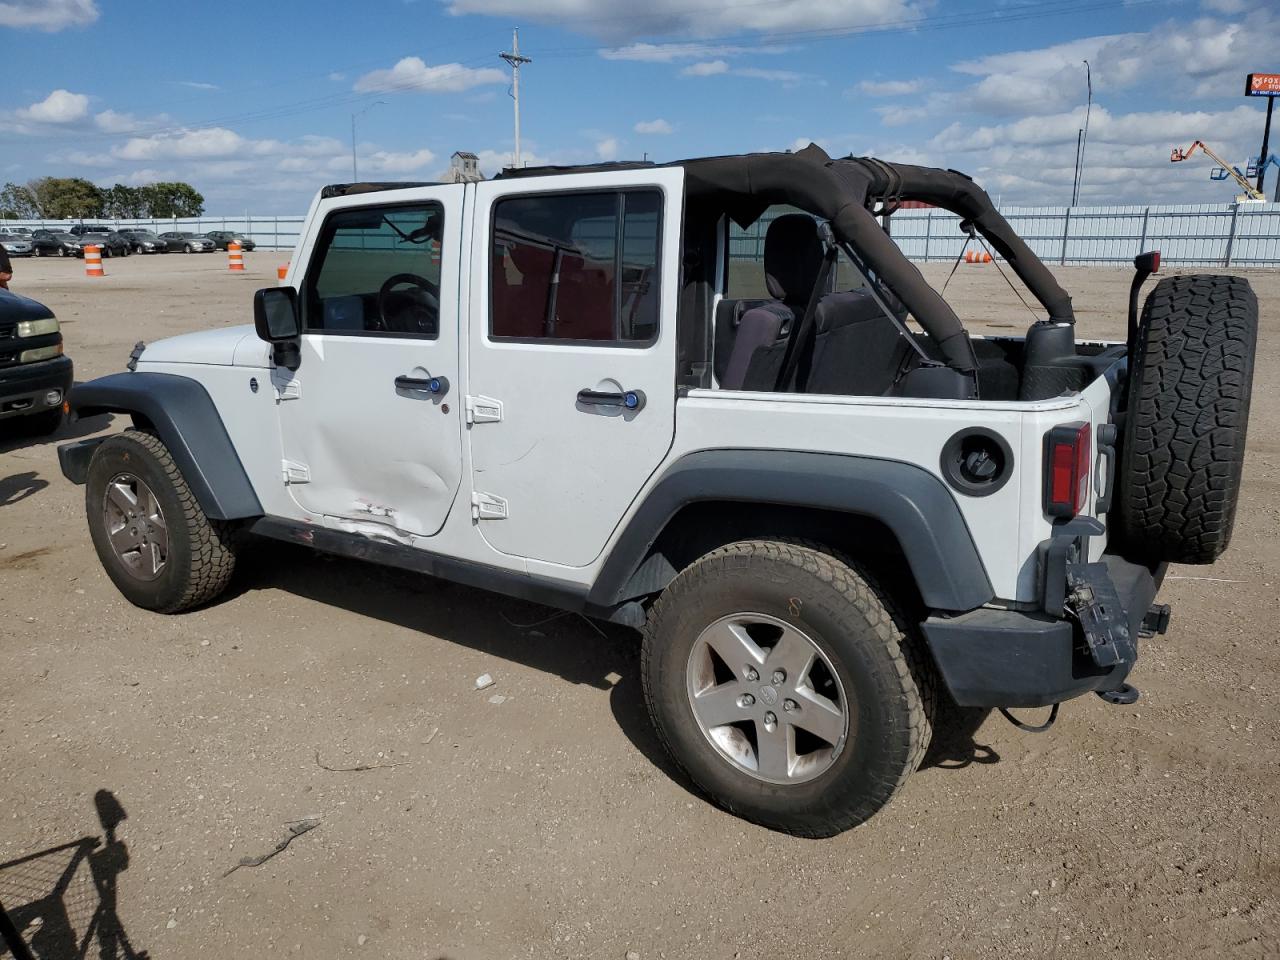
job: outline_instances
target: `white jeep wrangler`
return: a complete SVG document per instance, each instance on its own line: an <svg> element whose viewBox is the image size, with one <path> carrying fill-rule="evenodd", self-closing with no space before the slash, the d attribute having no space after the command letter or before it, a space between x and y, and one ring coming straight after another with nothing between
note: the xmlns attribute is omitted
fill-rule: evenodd
<svg viewBox="0 0 1280 960"><path fill-rule="evenodd" d="M1138 292L1159 254L1137 258L1127 343L1076 342L1070 298L974 183L956 172L827 155L815 146L795 154L759 154L678 162L510 171L493 181L462 185L381 183L327 186L314 202L285 285L257 292L251 326L186 335L135 348L128 370L75 387L70 402L77 414L128 413L134 429L60 447L64 475L85 486L89 533L108 575L133 604L167 613L211 601L228 584L239 544L261 535L454 580L643 629L642 685L655 725L677 764L716 802L747 819L801 835L826 836L866 820L892 797L925 754L937 696L971 707L1050 706L1089 691L1128 703L1138 635L1165 630L1169 609L1152 604L1167 562L1211 563L1229 543L1242 464L1256 333L1256 298L1241 278L1188 275L1161 280L1138 313ZM974 338L889 237L891 214L906 199L959 212L965 230L1009 265L1045 311L1024 338ZM731 255L731 221L745 227L780 203L799 211L773 218L764 243L763 288L743 285L753 264Z"/></svg>

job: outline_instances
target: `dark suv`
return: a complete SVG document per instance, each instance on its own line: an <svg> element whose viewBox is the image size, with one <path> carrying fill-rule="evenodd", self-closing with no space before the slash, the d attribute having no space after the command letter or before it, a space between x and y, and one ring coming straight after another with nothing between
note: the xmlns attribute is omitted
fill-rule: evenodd
<svg viewBox="0 0 1280 960"><path fill-rule="evenodd" d="M58 322L51 310L42 303L0 288L0 422L20 417L17 427L27 435L45 435L56 431L62 422L67 395L73 382L73 363L63 352L63 341Z"/></svg>

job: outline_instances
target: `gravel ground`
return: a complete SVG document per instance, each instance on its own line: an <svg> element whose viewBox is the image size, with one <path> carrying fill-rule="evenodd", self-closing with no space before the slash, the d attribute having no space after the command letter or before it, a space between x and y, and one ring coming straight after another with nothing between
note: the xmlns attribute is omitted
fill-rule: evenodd
<svg viewBox="0 0 1280 960"><path fill-rule="evenodd" d="M65 946L95 921L110 934L99 955L186 958L281 955L385 958L881 956L928 957L1266 957L1280 952L1280 869L1277 865L1280 658L1268 624L1280 614L1280 432L1279 274L1251 273L1264 314L1243 498L1232 549L1214 568L1176 568L1161 597L1175 605L1171 633L1146 643L1133 678L1144 699L1126 708L1088 697L1069 703L1049 735L1023 735L995 715L948 716L923 767L890 806L867 825L831 840L807 841L769 832L719 812L672 775L643 716L635 634L472 590L274 544L252 550L229 596L207 609L171 618L130 608L102 573L84 529L82 493L59 475L55 443L123 424L102 419L68 426L51 442L0 443L0 721L0 895L47 957L72 956ZM251 291L272 282L283 253L253 252L244 278L227 274L223 255L109 259L106 280L87 280L78 261L19 261L15 286L56 309L81 380L121 369L134 341L248 321ZM1072 267L1057 271L1074 295L1084 335L1122 335L1129 273ZM994 329L1022 329L1028 315L990 266L962 266L948 293L963 315L986 317ZM225 871L285 839L291 822L314 817L322 822L262 866ZM108 790L128 816L108 836L95 815L95 792ZM473 680L485 672L497 683L478 693Z"/></svg>

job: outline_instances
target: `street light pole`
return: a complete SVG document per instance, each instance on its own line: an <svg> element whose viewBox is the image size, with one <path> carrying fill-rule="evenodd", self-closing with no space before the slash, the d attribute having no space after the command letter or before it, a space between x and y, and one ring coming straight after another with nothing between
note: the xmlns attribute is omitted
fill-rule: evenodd
<svg viewBox="0 0 1280 960"><path fill-rule="evenodd" d="M1076 204L1082 183L1088 132L1091 112L1092 98L1091 67L1088 60L1082 60L1086 67L1087 85L1087 105L1085 123L1078 136L1078 155L1075 187L1073 191L1072 206Z"/></svg>
<svg viewBox="0 0 1280 960"><path fill-rule="evenodd" d="M356 145L356 119L378 105L385 105L386 101L375 101L359 111L351 114L351 135L353 182L358 182L357 156Z"/></svg>

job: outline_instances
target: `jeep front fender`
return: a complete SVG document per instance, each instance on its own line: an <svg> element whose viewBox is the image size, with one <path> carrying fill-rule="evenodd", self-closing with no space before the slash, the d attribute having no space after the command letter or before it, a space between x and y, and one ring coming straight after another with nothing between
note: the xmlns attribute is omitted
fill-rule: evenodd
<svg viewBox="0 0 1280 960"><path fill-rule="evenodd" d="M836 511L878 520L894 534L912 572L924 603L933 610L970 611L993 599L994 592L961 511L942 481L918 466L898 461L823 453L736 449L702 451L683 456L664 472L618 538L590 592L589 602L605 609L628 600L628 585L670 520L683 507L701 501L732 501Z"/></svg>
<svg viewBox="0 0 1280 960"><path fill-rule="evenodd" d="M69 400L72 411L82 417L105 413L129 413L149 424L165 444L204 513L212 519L225 520L262 516L263 510L214 404L204 386L194 379L170 374L129 372L110 375L72 387ZM64 475L74 483L83 483L92 449L102 438L59 447L59 457Z"/></svg>

